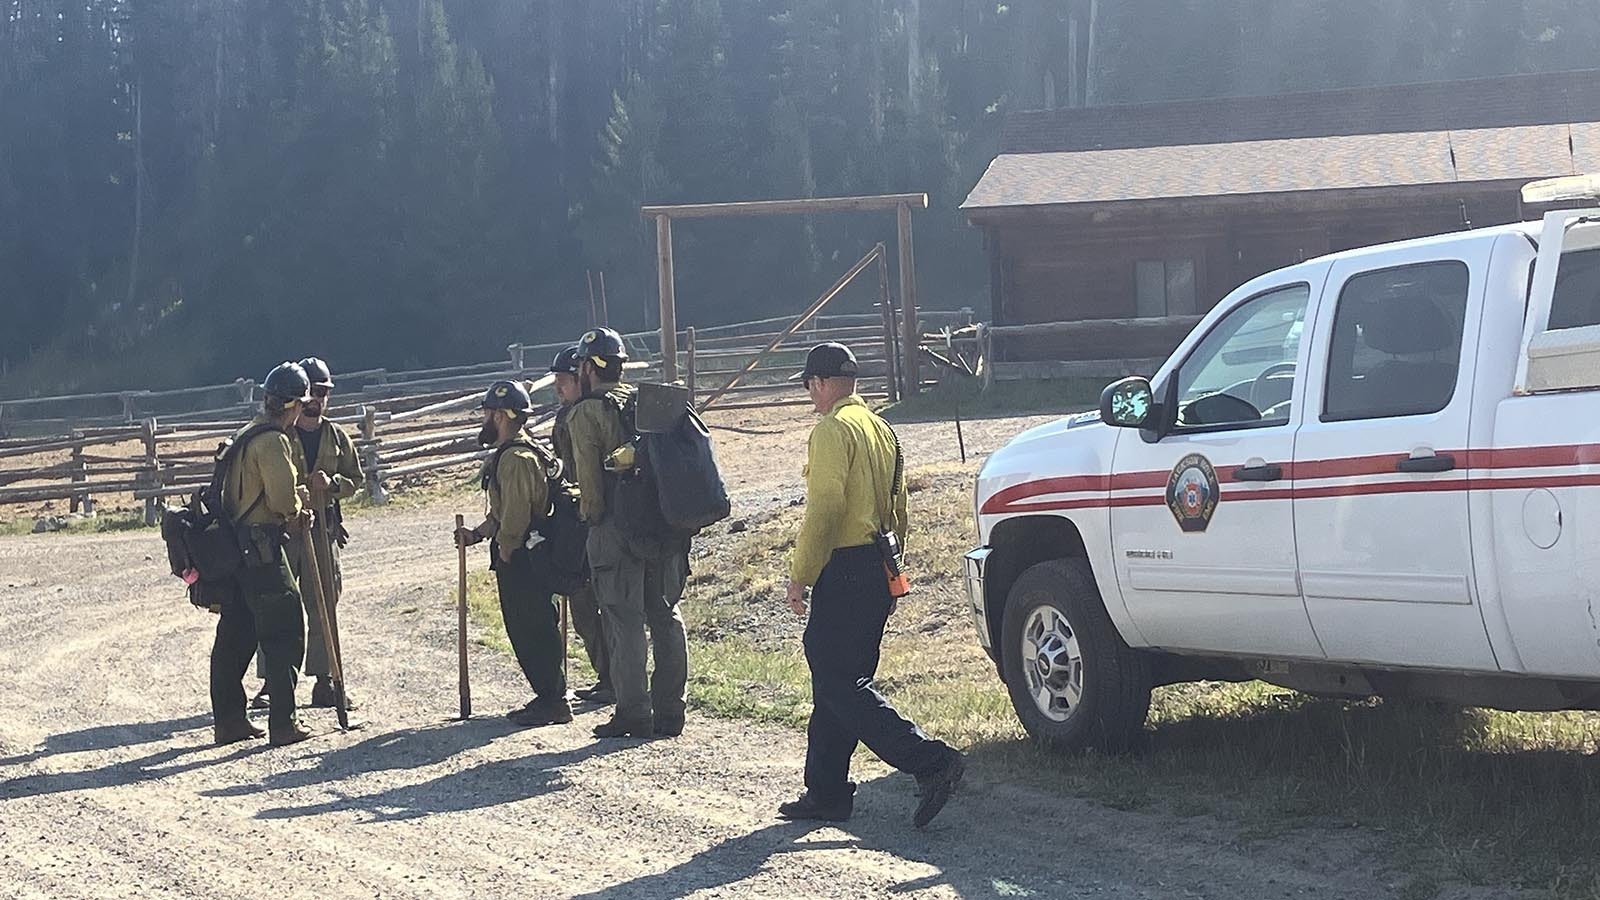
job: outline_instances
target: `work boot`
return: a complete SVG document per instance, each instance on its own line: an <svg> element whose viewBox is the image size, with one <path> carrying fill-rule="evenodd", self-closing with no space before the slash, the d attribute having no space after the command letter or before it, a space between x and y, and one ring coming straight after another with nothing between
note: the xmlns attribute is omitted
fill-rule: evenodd
<svg viewBox="0 0 1600 900"><path fill-rule="evenodd" d="M539 698L536 697L522 706L506 712L504 717L509 721L513 720L518 716L532 710L539 702Z"/></svg>
<svg viewBox="0 0 1600 900"><path fill-rule="evenodd" d="M571 723L574 717L568 702L564 697L550 700L538 698L527 706L510 714L508 718L511 723L520 727L535 727Z"/></svg>
<svg viewBox="0 0 1600 900"><path fill-rule="evenodd" d="M251 700L249 706L251 709L262 710L269 710L271 704L270 695L264 683L256 695Z"/></svg>
<svg viewBox="0 0 1600 900"><path fill-rule="evenodd" d="M265 737L266 732L251 725L248 721L240 720L235 722L219 722L214 725L214 744L218 747L246 740Z"/></svg>
<svg viewBox="0 0 1600 900"><path fill-rule="evenodd" d="M684 718L662 717L658 716L654 719L653 732L655 736L673 738L680 736L684 730L685 722Z"/></svg>
<svg viewBox="0 0 1600 900"><path fill-rule="evenodd" d="M574 696L586 702L598 705L613 705L615 701L615 694L610 685L602 681L589 688L576 690Z"/></svg>
<svg viewBox="0 0 1600 900"><path fill-rule="evenodd" d="M654 736L655 732L653 720L649 718L634 720L624 719L614 716L609 721L593 728L593 734L598 738L613 738L628 737L649 738Z"/></svg>
<svg viewBox="0 0 1600 900"><path fill-rule="evenodd" d="M819 800L809 791L804 791L797 800L781 804L778 809L778 817L789 820L810 820L840 822L848 820L853 812L853 793L836 800L828 801Z"/></svg>
<svg viewBox="0 0 1600 900"><path fill-rule="evenodd" d="M314 708L334 708L337 703L336 692L330 677L325 676L318 676L312 691L310 705ZM346 689L344 697L346 711L354 711L359 707Z"/></svg>
<svg viewBox="0 0 1600 900"><path fill-rule="evenodd" d="M920 829L926 827L943 808L964 774L965 768L965 756L957 751L951 750L948 759L941 768L930 774L917 777L920 800L913 817L913 827Z"/></svg>
<svg viewBox="0 0 1600 900"><path fill-rule="evenodd" d="M274 728L270 730L269 744L274 747L286 746L308 740L313 734L296 722L283 729Z"/></svg>

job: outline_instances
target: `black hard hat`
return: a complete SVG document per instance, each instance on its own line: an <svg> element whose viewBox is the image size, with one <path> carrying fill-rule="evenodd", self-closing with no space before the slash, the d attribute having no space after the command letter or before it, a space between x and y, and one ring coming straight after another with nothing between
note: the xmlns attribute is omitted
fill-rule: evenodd
<svg viewBox="0 0 1600 900"><path fill-rule="evenodd" d="M530 414L533 410L533 405L528 391L522 383L515 381L499 381L491 385L477 408L482 409L493 409L525 414Z"/></svg>
<svg viewBox="0 0 1600 900"><path fill-rule="evenodd" d="M329 366L322 359L315 357L308 357L299 361L299 366L304 370L312 385L316 387L330 388L334 387Z"/></svg>
<svg viewBox="0 0 1600 900"><path fill-rule="evenodd" d="M305 370L296 363L285 361L270 371L262 383L263 391L268 395L286 401L305 402L309 400L310 381Z"/></svg>
<svg viewBox="0 0 1600 900"><path fill-rule="evenodd" d="M563 350L557 354L549 368L550 373L577 375L579 371L579 347L575 345Z"/></svg>
<svg viewBox="0 0 1600 900"><path fill-rule="evenodd" d="M801 374L801 379L808 379L812 377L856 377L860 369L854 353L845 345L835 342L826 342L813 347L808 353L804 369Z"/></svg>
<svg viewBox="0 0 1600 900"><path fill-rule="evenodd" d="M602 369L612 365L627 361L629 357L626 346L621 337L615 330L605 327L600 327L584 334L577 346L577 357L581 360L589 360Z"/></svg>

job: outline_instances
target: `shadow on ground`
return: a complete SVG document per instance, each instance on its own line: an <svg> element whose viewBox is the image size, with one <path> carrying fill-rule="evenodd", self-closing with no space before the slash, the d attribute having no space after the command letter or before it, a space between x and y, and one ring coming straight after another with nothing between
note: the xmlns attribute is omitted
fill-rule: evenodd
<svg viewBox="0 0 1600 900"><path fill-rule="evenodd" d="M256 817L262 819L288 819L354 810L367 813L369 823L413 819L437 813L452 813L483 809L554 793L568 786L562 770L591 758L627 749L631 744L609 741L592 743L572 750L534 754L520 759L487 761L419 783L400 785L370 794L341 797L315 804L264 809Z"/></svg>
<svg viewBox="0 0 1600 900"><path fill-rule="evenodd" d="M208 714L198 714L183 718L152 722L101 725L50 736L40 748L30 752L0 759L0 766L23 765L41 760L53 755L132 746L169 740L180 733L211 725L212 717Z"/></svg>
<svg viewBox="0 0 1600 900"><path fill-rule="evenodd" d="M914 780L903 774L889 774L859 785L853 817L846 823L777 822L750 833L728 839L667 870L646 875L582 895L574 900L629 900L640 897L681 896L738 885L759 875L785 853L838 851L883 854L928 867L927 874L887 887L892 894L913 893L946 884L961 897L1060 896L1062 871L1048 854L1030 863L1009 853L988 856L983 867L969 865L975 841L970 803L979 789L970 783L956 794L943 814L924 831L914 830L909 821L916 802Z"/></svg>
<svg viewBox="0 0 1600 900"><path fill-rule="evenodd" d="M41 750L0 760L0 766L21 766L69 753L120 748L170 741L179 734L204 727L203 742L168 748L133 759L79 771L31 774L0 782L0 799L46 796L82 790L132 785L214 765L252 752L252 746L239 744L236 751L220 756L208 756L176 765L171 764L187 756L212 749L209 714L156 722L98 726L49 737Z"/></svg>

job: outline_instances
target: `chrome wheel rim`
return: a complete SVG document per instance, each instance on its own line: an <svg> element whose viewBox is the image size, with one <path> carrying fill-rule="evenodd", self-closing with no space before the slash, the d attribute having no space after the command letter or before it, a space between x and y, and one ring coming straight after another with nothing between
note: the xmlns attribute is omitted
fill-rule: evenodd
<svg viewBox="0 0 1600 900"><path fill-rule="evenodd" d="M1022 668L1029 695L1040 714L1056 722L1064 722L1074 714L1082 701L1084 672L1081 650L1075 630L1065 616L1052 606L1044 605L1033 610L1026 618L1022 634L1021 649Z"/></svg>

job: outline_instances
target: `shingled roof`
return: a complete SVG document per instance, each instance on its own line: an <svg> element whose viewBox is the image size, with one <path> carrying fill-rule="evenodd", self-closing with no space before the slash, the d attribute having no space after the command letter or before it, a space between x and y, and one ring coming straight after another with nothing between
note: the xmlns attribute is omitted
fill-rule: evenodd
<svg viewBox="0 0 1600 900"><path fill-rule="evenodd" d="M962 205L966 211L1009 207L1532 179L1600 169L1600 70L1580 71L1312 93L1022 113L1009 116L1002 140L1004 148Z"/></svg>
<svg viewBox="0 0 1600 900"><path fill-rule="evenodd" d="M1394 134L1356 135L1055 153L1011 154L997 157L961 207L966 210L1006 207L1237 195L1532 179L1600 170L1600 121L1570 125L1556 125Z"/></svg>
<svg viewBox="0 0 1600 900"><path fill-rule="evenodd" d="M1600 69L1236 98L1227 98L1011 113L1002 127L1001 153L1033 153L1238 142L1345 135L1403 133L1600 121Z"/></svg>

